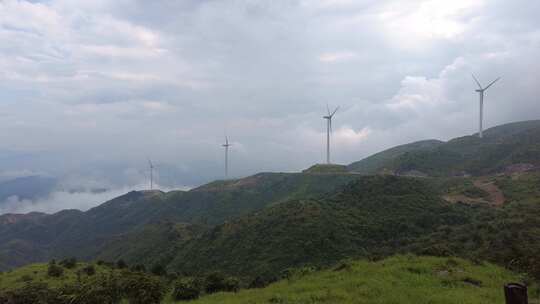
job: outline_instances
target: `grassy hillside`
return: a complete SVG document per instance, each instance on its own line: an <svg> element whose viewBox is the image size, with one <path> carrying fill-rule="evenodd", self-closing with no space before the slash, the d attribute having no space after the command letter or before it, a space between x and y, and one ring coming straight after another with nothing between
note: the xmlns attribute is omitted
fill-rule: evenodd
<svg viewBox="0 0 540 304"><path fill-rule="evenodd" d="M485 263L476 265L460 259L404 256L399 256L376 262L358 261L344 264L340 267L329 270L294 275L290 279L281 281L262 289L243 290L236 294L230 293L222 293L203 297L192 304L227 304L288 303L292 304L313 303L366 303L426 304L430 303L447 304L461 303L492 304L504 303L503 283L519 280L519 276L499 267ZM538 303L535 296L529 303ZM531 299L537 291L531 289Z"/></svg>
<svg viewBox="0 0 540 304"><path fill-rule="evenodd" d="M100 276L110 272L112 268L102 265L98 265L94 263L86 263L78 262L74 268L63 268L63 274L58 277L52 277L47 274L48 264L42 263L32 264L15 269L11 271L0 273L0 291L13 290L24 287L27 283L44 283L53 288L59 288L67 284L72 284L76 282L79 275L83 279L89 277L80 270L91 265L95 271L94 276ZM79 271L81 274L77 274Z"/></svg>
<svg viewBox="0 0 540 304"><path fill-rule="evenodd" d="M433 141L427 141L401 146L381 152L358 162L352 163L348 168L352 171L365 174L371 174L385 172L389 172L397 174L406 174L411 171L424 173L430 176L477 175L491 174L504 171L511 164L529 164L533 166L540 166L540 120L507 124L489 129L485 131L484 138L480 139L476 135L457 138L444 143Z"/></svg>
<svg viewBox="0 0 540 304"><path fill-rule="evenodd" d="M251 304L262 303L394 303L406 304L411 303L460 303L491 304L504 303L502 287L505 283L522 281L522 276L489 263L476 263L456 258L419 257L411 255L401 255L374 262L363 260L351 260L343 261L324 269L306 268L292 269L283 274L281 280L263 288L243 289L235 293L220 292L212 294L203 291L200 298L189 303ZM97 264L78 263L71 268L63 268L63 273L56 278L47 274L48 264L34 264L0 274L0 299L10 299L15 301L10 303L33 303L38 300L48 303L48 299L54 299L54 303L145 303L185 303L180 301L175 301L173 296L177 282L188 278L168 278ZM529 285L530 304L538 303L538 288L534 285ZM89 274L85 269L91 265L96 272ZM209 281L203 279L200 284L208 286Z"/></svg>

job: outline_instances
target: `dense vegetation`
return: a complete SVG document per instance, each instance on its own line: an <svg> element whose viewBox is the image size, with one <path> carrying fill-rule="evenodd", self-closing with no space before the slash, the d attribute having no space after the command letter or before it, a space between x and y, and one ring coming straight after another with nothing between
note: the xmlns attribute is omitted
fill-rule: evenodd
<svg viewBox="0 0 540 304"><path fill-rule="evenodd" d="M410 172L419 172L432 176L454 176L492 174L506 170L509 165L522 163L536 166L540 166L540 120L514 123L496 127L486 130L482 139L474 135L457 138L443 143L436 141L424 141L401 146L384 151L349 165L349 170L360 173L369 174L388 172L399 174L406 174Z"/></svg>
<svg viewBox="0 0 540 304"><path fill-rule="evenodd" d="M134 270L116 268L112 265L77 263L69 267L61 266L64 271L59 277L47 274L52 264L39 264L27 266L12 272L0 274L0 303L22 304L27 303L65 304L70 303L82 304L99 303L176 303L197 300L189 303L383 303L503 303L502 286L506 282L522 280L521 276L488 263L475 263L455 258L418 257L406 254L375 262L345 260L322 270L306 267L284 272L279 281L268 286L252 286L248 289L240 289L237 280L215 273L202 277L158 276ZM536 286L530 286L531 303L536 303L539 294ZM88 272L90 267L96 272Z"/></svg>
<svg viewBox="0 0 540 304"><path fill-rule="evenodd" d="M330 174L320 175L300 174L264 173L238 180L217 181L189 191L174 191L167 193L156 191L131 192L84 212L73 210L66 210L50 215L32 213L25 215L0 215L0 270L50 259L76 256L82 259L93 259L103 252L112 253L127 248L115 242L125 240L124 244L133 239L131 235L141 233L152 233L148 225L156 225L162 222L189 223L201 226L216 225L233 218L241 216L296 197L316 197L334 190L358 177L348 174ZM139 256L133 248L128 250Z"/></svg>
<svg viewBox="0 0 540 304"><path fill-rule="evenodd" d="M309 265L320 266L328 265L346 257L379 257L389 255L413 240L434 230L440 226L449 226L462 224L469 221L471 207L463 205L452 205L442 200L428 180L388 176L373 176L362 178L349 184L341 191L325 199L311 200L295 200L272 207L240 219L227 222L208 231L200 237L187 242L179 247L169 266L170 269L196 273L210 269L219 270L240 275L257 276L264 276L268 279L287 268Z"/></svg>

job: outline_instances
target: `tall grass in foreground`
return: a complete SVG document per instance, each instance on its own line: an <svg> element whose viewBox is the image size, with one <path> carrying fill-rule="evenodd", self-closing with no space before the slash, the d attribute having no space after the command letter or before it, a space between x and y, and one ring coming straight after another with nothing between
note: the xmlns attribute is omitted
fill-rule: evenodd
<svg viewBox="0 0 540 304"><path fill-rule="evenodd" d="M518 275L502 268L488 263L477 265L463 259L427 257L398 256L377 262L360 261L343 264L333 269L293 277L273 284L263 289L244 290L237 293L222 293L206 296L190 303L194 304L263 303L285 303L289 304L318 303L368 303L373 304L382 303L389 304L476 303L495 304L504 304L503 284L521 279ZM529 292L533 299L530 303L540 303L534 300L535 288Z"/></svg>

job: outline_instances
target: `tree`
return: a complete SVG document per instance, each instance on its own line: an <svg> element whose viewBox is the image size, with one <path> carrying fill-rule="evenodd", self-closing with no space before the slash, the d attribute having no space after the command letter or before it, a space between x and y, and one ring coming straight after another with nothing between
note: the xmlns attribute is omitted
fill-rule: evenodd
<svg viewBox="0 0 540 304"><path fill-rule="evenodd" d="M232 277L225 277L221 272L215 272L208 275L205 280L205 291L208 293L213 293L223 291L234 292L238 291L239 287L239 282L236 278Z"/></svg>
<svg viewBox="0 0 540 304"><path fill-rule="evenodd" d="M47 283L27 283L22 287L15 290L10 291L6 292L0 296L0 303L29 304L61 304L68 303L66 298L65 298L57 291L53 289L48 288ZM58 267L60 266L54 265Z"/></svg>
<svg viewBox="0 0 540 304"><path fill-rule="evenodd" d="M87 275L90 276L94 275L96 271L95 272L95 267L93 265L89 265L85 267L81 270Z"/></svg>
<svg viewBox="0 0 540 304"><path fill-rule="evenodd" d="M158 276L163 276L167 274L167 272L164 266L158 263L156 264L154 264L151 269L151 273Z"/></svg>
<svg viewBox="0 0 540 304"><path fill-rule="evenodd" d="M63 268L57 265L55 260L54 259L50 261L47 272L48 276L53 277L58 277L62 276L64 271Z"/></svg>
<svg viewBox="0 0 540 304"><path fill-rule="evenodd" d="M122 296L119 280L112 271L107 275L94 276L80 285L70 287L73 288L65 293L74 295L70 303L85 304L94 304L98 303L109 304L116 304L120 303Z"/></svg>
<svg viewBox="0 0 540 304"><path fill-rule="evenodd" d="M201 282L194 278L183 278L185 279L180 279L176 281L174 287L172 295L174 300L178 301L187 300L193 300L199 298L201 291Z"/></svg>
<svg viewBox="0 0 540 304"><path fill-rule="evenodd" d="M159 278L142 273L125 273L121 280L120 288L124 297L128 300L130 304L160 304L165 294L165 287Z"/></svg>
<svg viewBox="0 0 540 304"><path fill-rule="evenodd" d="M77 264L77 259L74 257L70 258L64 259L59 262L59 265L63 266L65 268L70 269L74 268Z"/></svg>
<svg viewBox="0 0 540 304"><path fill-rule="evenodd" d="M127 268L127 265L125 261L121 259L117 261L116 266L118 269L122 269Z"/></svg>

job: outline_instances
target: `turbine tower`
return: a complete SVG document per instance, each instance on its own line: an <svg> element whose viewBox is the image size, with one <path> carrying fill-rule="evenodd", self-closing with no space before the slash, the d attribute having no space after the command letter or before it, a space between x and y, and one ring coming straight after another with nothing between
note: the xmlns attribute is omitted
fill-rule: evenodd
<svg viewBox="0 0 540 304"><path fill-rule="evenodd" d="M483 136L483 108L484 92L491 86L500 79L500 77L491 82L490 84L483 88L482 86L476 77L475 77L473 73L472 76L479 88L475 91L479 93L479 137L482 138Z"/></svg>
<svg viewBox="0 0 540 304"><path fill-rule="evenodd" d="M327 150L326 160L327 164L330 164L330 138L332 130L332 118L339 108L339 105L331 114L329 108L327 104L327 116L323 116L323 118L327 120Z"/></svg>
<svg viewBox="0 0 540 304"><path fill-rule="evenodd" d="M150 159L149 157L148 160L150 171L150 190L153 190L153 172L154 166L151 160Z"/></svg>
<svg viewBox="0 0 540 304"><path fill-rule="evenodd" d="M225 140L225 144L221 145L225 148L225 178L228 178L228 156L229 148L231 145L228 140L228 138L226 135Z"/></svg>

